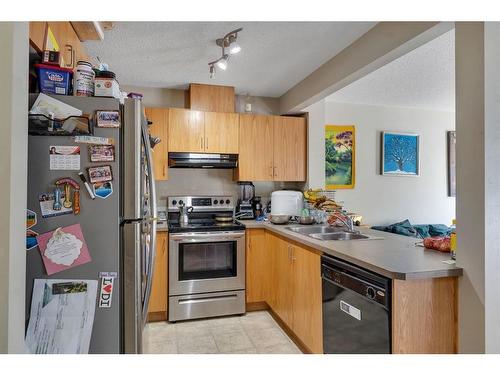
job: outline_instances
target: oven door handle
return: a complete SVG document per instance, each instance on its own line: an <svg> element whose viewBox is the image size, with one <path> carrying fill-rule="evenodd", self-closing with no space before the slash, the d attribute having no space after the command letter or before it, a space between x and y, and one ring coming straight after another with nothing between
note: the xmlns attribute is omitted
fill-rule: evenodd
<svg viewBox="0 0 500 375"><path fill-rule="evenodd" d="M198 298L180 299L178 303L181 305L182 304L193 304L200 303L213 302L223 300L231 299L235 299L239 296L236 294L232 294L228 295L218 296L212 297Z"/></svg>
<svg viewBox="0 0 500 375"><path fill-rule="evenodd" d="M244 237L244 232L239 232L236 233L213 234L204 233L202 234L198 233L195 235L178 234L180 235L174 234L170 235L170 240L177 242L186 242L190 243L205 242L211 242L233 240Z"/></svg>

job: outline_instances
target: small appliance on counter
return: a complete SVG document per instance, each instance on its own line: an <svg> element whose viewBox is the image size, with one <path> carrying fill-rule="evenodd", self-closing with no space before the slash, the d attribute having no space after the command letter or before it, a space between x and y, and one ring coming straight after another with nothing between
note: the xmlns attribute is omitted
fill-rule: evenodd
<svg viewBox="0 0 500 375"><path fill-rule="evenodd" d="M252 182L238 182L239 191L238 194L238 201L236 209L236 215L238 219L255 219L253 201L255 194L255 187Z"/></svg>
<svg viewBox="0 0 500 375"><path fill-rule="evenodd" d="M294 217L295 216L300 216L303 208L303 193L299 191L278 190L271 193L271 215L286 215Z"/></svg>
<svg viewBox="0 0 500 375"><path fill-rule="evenodd" d="M260 196L255 196L253 199L252 203L253 205L253 209L254 217L257 218L263 214L263 207Z"/></svg>

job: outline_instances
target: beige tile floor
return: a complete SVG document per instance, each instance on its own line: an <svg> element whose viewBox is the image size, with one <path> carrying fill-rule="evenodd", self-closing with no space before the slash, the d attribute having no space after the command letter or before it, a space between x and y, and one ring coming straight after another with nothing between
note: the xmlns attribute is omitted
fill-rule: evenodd
<svg viewBox="0 0 500 375"><path fill-rule="evenodd" d="M250 312L243 316L235 316L174 323L160 322L147 324L144 333L144 353L151 354L252 354L260 353L271 354L300 354L301 352L274 320L268 312L264 311Z"/></svg>

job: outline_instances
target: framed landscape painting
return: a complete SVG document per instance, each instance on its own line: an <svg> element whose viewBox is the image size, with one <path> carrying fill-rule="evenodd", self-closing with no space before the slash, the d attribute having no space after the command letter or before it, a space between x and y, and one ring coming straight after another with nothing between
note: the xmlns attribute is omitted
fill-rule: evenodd
<svg viewBox="0 0 500 375"><path fill-rule="evenodd" d="M344 189L351 189L354 187L355 173L355 128L351 125L347 126L329 125L325 125L325 187L327 190Z"/></svg>
<svg viewBox="0 0 500 375"><path fill-rule="evenodd" d="M382 132L382 150L381 171L382 175L399 176L418 176L420 172L419 163L419 135L404 133Z"/></svg>

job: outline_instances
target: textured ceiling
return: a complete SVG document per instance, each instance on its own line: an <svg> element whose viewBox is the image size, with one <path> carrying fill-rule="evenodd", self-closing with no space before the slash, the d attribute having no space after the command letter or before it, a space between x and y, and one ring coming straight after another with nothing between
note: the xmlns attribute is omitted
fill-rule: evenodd
<svg viewBox="0 0 500 375"><path fill-rule="evenodd" d="M90 55L100 57L101 61L108 63L111 70L115 72L120 83L145 87L184 88L191 82L236 86L237 93L247 93L251 95L276 97L281 95L374 26L375 22L116 22L112 30L105 32L105 40L84 42ZM220 48L216 46L214 40L239 27L244 28L238 37L238 42L243 48L239 54L232 56L226 71L218 71L214 79L209 78L208 63L220 57Z"/></svg>
<svg viewBox="0 0 500 375"><path fill-rule="evenodd" d="M439 110L455 111L455 70L454 29L397 59L366 76L327 97L327 101L374 105L410 107Z"/></svg>

